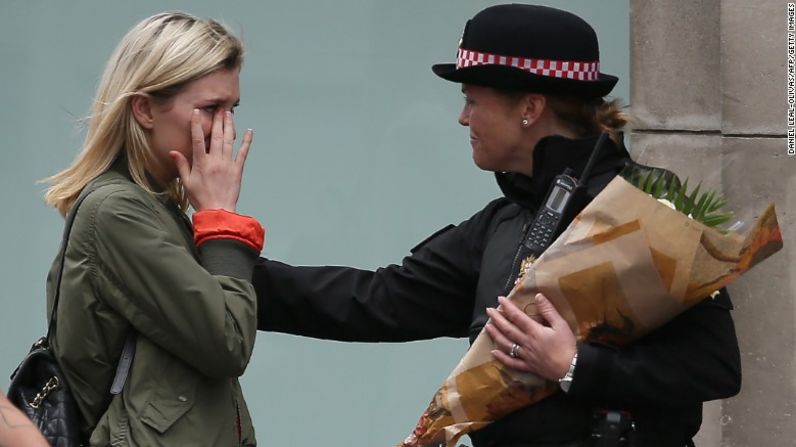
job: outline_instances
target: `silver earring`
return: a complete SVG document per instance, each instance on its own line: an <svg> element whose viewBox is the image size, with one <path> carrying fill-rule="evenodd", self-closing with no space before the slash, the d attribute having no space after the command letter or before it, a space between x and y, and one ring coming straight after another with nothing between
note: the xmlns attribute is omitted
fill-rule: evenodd
<svg viewBox="0 0 796 447"><path fill-rule="evenodd" d="M528 119L523 119L521 123L523 127L527 127L529 123Z"/></svg>

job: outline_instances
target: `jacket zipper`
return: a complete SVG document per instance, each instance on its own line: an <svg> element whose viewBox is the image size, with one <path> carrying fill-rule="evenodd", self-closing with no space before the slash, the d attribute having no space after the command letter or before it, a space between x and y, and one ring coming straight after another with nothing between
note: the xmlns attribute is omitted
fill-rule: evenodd
<svg viewBox="0 0 796 447"><path fill-rule="evenodd" d="M523 251L524 243L531 225L532 219L530 221L526 221L523 225L521 232L521 236L516 253L512 262L511 268L510 268L506 282L503 289L504 295L509 293L511 289L509 288L512 284L512 280L514 276L514 272L518 270L522 251Z"/></svg>
<svg viewBox="0 0 796 447"><path fill-rule="evenodd" d="M233 395L233 400L235 408L235 416L236 414L235 423L235 431L238 439L237 445L242 446L242 425L239 402L236 395L237 388L235 383L235 379L230 379Z"/></svg>

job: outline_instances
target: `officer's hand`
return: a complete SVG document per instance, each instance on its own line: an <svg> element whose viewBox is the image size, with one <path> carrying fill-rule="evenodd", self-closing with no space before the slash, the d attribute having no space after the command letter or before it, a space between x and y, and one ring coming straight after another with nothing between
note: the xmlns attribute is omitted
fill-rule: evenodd
<svg viewBox="0 0 796 447"><path fill-rule="evenodd" d="M569 326L549 301L541 294L536 294L535 303L542 318L541 323L534 320L505 297L499 297L500 309L488 308L487 313L492 320L486 325L486 329L497 347L491 352L496 359L510 368L534 373L548 380L556 380L564 376L576 351L576 338ZM514 358L510 354L515 343L519 346L514 349Z"/></svg>

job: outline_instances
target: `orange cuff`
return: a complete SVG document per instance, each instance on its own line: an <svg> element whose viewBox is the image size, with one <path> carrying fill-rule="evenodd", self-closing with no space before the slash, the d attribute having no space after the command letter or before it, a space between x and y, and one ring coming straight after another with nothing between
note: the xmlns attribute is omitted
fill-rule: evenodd
<svg viewBox="0 0 796 447"><path fill-rule="evenodd" d="M251 217L220 209L196 211L192 217L194 229L194 240L197 247L201 246L204 242L214 239L231 239L239 241L259 253L263 249L265 234L265 230L257 220Z"/></svg>

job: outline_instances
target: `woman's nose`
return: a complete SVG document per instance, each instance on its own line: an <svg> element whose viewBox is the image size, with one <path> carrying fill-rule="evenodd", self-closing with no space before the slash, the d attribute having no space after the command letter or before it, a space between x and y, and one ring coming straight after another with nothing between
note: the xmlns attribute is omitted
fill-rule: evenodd
<svg viewBox="0 0 796 447"><path fill-rule="evenodd" d="M458 118L458 121L460 125L465 126L469 126L469 113L467 113L467 109L463 108Z"/></svg>

